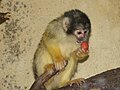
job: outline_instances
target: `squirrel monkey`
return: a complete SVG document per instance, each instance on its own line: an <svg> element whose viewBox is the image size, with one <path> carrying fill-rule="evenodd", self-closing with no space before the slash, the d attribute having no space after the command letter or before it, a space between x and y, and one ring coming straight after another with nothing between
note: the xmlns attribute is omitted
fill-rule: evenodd
<svg viewBox="0 0 120 90"><path fill-rule="evenodd" d="M54 72L53 71L53 67L54 65L55 69L61 71L56 75L53 78L47 82L46 83L45 85L47 89L48 90L56 89L57 88L63 86L68 82L69 82L71 78L74 74L75 70L77 66L77 62L86 58L87 56L88 58L88 51L85 51L84 48L80 47L80 43L84 41L87 42L89 41L89 38L91 30L91 24L89 19L87 15L79 10L75 9L76 10L71 10L66 12L61 16L56 19L55 19L49 23L42 37L40 44L39 44L34 56L33 66L33 70L35 78L36 80L38 76L39 76L46 71L47 71L50 73Z"/></svg>

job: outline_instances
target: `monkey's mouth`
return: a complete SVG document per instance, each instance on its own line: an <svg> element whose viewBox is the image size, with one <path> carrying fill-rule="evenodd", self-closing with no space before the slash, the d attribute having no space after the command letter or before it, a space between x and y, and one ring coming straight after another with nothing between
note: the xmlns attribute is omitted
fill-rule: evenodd
<svg viewBox="0 0 120 90"><path fill-rule="evenodd" d="M76 43L79 44L83 41L77 40Z"/></svg>
<svg viewBox="0 0 120 90"><path fill-rule="evenodd" d="M88 42L87 38L77 38L77 39L76 43L80 44L82 42L84 42L82 41Z"/></svg>
<svg viewBox="0 0 120 90"><path fill-rule="evenodd" d="M85 41L84 38L80 38L79 40L78 38L76 42L79 44L84 41Z"/></svg>

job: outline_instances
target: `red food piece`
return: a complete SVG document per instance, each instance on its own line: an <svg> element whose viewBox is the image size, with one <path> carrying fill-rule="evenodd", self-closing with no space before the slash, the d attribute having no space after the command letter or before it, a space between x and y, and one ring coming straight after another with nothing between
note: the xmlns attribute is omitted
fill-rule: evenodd
<svg viewBox="0 0 120 90"><path fill-rule="evenodd" d="M81 48L85 50L86 51L88 51L89 47L88 43L85 41L84 40L81 44Z"/></svg>

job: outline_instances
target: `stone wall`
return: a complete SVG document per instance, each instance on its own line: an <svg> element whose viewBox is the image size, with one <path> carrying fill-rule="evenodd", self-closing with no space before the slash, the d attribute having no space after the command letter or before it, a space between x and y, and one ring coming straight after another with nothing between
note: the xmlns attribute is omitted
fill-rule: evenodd
<svg viewBox="0 0 120 90"><path fill-rule="evenodd" d="M38 44L41 38L41 36L45 29L48 23L53 19L59 16L65 12L66 11L72 9L79 9L84 12L88 15L91 21L92 25L92 32L90 40L90 56L86 62L82 63L80 63L76 74L74 78L85 77L83 78L89 77L98 73L108 70L112 68L120 67L120 0L0 0L0 12L9 12L11 13L11 17L9 21L0 25L0 84L0 90L29 90L30 87L34 80L33 76L32 67L33 57Z"/></svg>

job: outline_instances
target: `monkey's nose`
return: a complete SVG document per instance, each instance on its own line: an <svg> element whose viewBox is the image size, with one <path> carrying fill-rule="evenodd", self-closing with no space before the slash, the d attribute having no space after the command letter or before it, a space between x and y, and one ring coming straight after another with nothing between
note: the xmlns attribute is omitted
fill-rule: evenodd
<svg viewBox="0 0 120 90"><path fill-rule="evenodd" d="M85 37L85 34L82 34L82 37Z"/></svg>
<svg viewBox="0 0 120 90"><path fill-rule="evenodd" d="M85 36L85 34L83 33L79 35L79 38L84 38Z"/></svg>

